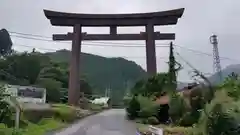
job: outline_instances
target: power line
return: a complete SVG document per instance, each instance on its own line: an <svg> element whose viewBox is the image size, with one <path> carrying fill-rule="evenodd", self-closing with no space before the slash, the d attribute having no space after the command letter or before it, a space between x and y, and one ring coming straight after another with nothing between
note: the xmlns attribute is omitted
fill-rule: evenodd
<svg viewBox="0 0 240 135"><path fill-rule="evenodd" d="M145 47L145 45L141 44L143 45L138 44L126 45L126 43L116 43L118 44L110 42L109 43L107 42L89 42L91 43L87 42L88 43L84 42L83 41L83 45L86 46L97 46L112 47ZM32 37L21 36L17 35L10 35L13 37L27 39L33 40L44 41L58 43L67 44L69 43L63 42L50 40L48 39L44 39ZM155 47L169 47L169 45L165 44L161 44L163 45L158 45Z"/></svg>
<svg viewBox="0 0 240 135"><path fill-rule="evenodd" d="M14 46L21 46L33 49L34 48L42 50L52 51L56 51L59 49L51 49L47 48L37 47L27 45L19 44L14 44ZM116 58L114 57L128 58L142 58L140 59L145 58L147 57L144 56L103 56L106 57L112 57ZM166 59L169 57L163 57L157 56L158 59Z"/></svg>
<svg viewBox="0 0 240 135"><path fill-rule="evenodd" d="M187 64L191 69L199 71L194 67L194 66L185 59L177 52L174 53L177 54L181 60ZM205 75L212 75L212 73L202 73Z"/></svg>
<svg viewBox="0 0 240 135"><path fill-rule="evenodd" d="M212 57L213 55L213 54L200 51L196 50L181 46L174 44L174 46L187 50L192 52L196 54L209 56ZM224 59L236 61L240 61L239 60L231 58L225 57L220 57L220 59Z"/></svg>
<svg viewBox="0 0 240 135"><path fill-rule="evenodd" d="M51 37L40 35L31 34L18 32L8 31L10 33L15 34L28 36L37 37L45 38L49 39L50 38L51 39L53 37Z"/></svg>
<svg viewBox="0 0 240 135"><path fill-rule="evenodd" d="M57 51L57 49L44 48L40 47L36 47L27 45L19 44L14 43L13 45L16 46L21 46L29 48L33 48L31 49L35 48L43 50L52 51Z"/></svg>
<svg viewBox="0 0 240 135"><path fill-rule="evenodd" d="M51 39L51 42L52 40L53 42L52 37L45 36L41 35L32 34L17 32L10 32L12 31L8 32L11 33L21 35L34 37L38 37L42 38ZM110 42L98 41L85 41L83 42L94 43L109 44L113 44L126 45L126 44L126 43ZM131 45L143 45L145 48L145 44L133 43L128 43L127 44ZM157 44L159 45L165 46L163 45L168 46L170 45L168 43L165 43L161 44ZM14 34L13 36L15 36ZM162 46L158 46L160 47Z"/></svg>
<svg viewBox="0 0 240 135"><path fill-rule="evenodd" d="M88 41L85 43L86 41L84 41L83 45L90 46L96 46L113 47L145 47L145 45L143 44L139 44L135 43L130 46L131 45L126 45L126 43L107 42L92 41ZM16 32L11 31L8 33L19 34L17 35L10 35L14 37L27 39L43 41L59 43L68 44L65 42L53 41L51 37L40 35L30 34L26 33ZM174 46L190 51L195 53L196 54L204 55L209 56L214 56L210 53L208 53L196 50L181 46L174 44ZM157 47L169 47L169 44L157 44L156 48ZM226 59L236 61L240 61L238 60L226 57L219 57L222 59ZM33 36L31 37L25 37L27 36ZM23 36L18 36L20 35L25 35ZM42 38L47 38L45 39L40 39ZM36 38L36 37L40 37L41 38Z"/></svg>

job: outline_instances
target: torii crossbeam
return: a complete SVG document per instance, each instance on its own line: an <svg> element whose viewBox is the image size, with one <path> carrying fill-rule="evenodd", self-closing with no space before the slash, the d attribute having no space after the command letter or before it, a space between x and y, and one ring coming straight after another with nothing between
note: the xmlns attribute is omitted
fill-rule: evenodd
<svg viewBox="0 0 240 135"><path fill-rule="evenodd" d="M157 73L156 59L155 44L155 40L171 40L175 39L175 33L166 33L154 32L154 26L163 25L173 25L177 24L178 20L182 15L185 9L181 8L181 9L170 10L168 11L148 13L128 14L83 14L67 13L44 10L45 15L50 21L52 25L57 26L66 26L73 27L73 33L61 34L53 34L53 40L61 40L59 41L68 40L72 40L72 48L70 66L69 88L68 91L68 104L77 104L79 96L80 88L78 82L80 75L80 71L79 67L80 63L81 41L86 40L146 40L146 55L147 71L149 75L153 75ZM120 26L145 26L146 31L138 34L118 34L116 28ZM110 27L110 34L92 34L82 33L82 27Z"/></svg>

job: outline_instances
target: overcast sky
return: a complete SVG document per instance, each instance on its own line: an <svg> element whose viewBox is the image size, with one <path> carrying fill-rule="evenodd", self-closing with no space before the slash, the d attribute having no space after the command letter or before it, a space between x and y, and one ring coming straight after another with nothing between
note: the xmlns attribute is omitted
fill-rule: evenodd
<svg viewBox="0 0 240 135"><path fill-rule="evenodd" d="M155 27L155 31L168 32L176 32L176 37L175 44L184 47L184 48L176 47L175 50L178 51L181 56L194 66L203 72L208 73L212 73L213 71L212 57L207 55L201 54L191 51L186 48L192 49L207 53L212 54L212 46L209 42L209 37L213 34L217 34L219 38L219 51L221 57L227 57L234 60L224 59L220 60L223 68L231 64L236 64L240 63L239 53L240 47L239 43L240 41L240 0L0 0L0 29L5 27L8 31L35 34L50 37L54 33L66 33L73 30L69 28L52 27L46 18L43 13L43 9L47 9L65 12L86 13L136 13L160 11L169 10L179 8L185 8L184 14L176 26L162 27ZM144 68L146 67L145 54L145 47L131 47L126 48L120 47L108 47L94 46L89 42L84 44L82 48L83 52L91 53L108 57L123 56L130 60L134 61L139 64ZM28 51L34 48L43 52L66 48L67 49L71 49L71 43L57 43L17 38L12 36L12 39L14 43L14 48L20 51ZM157 57L157 67L159 72L167 71L167 67L166 63L168 55L168 48L158 47L156 53ZM190 80L188 73L192 69L177 56L176 55L178 61L183 64L184 68L179 75L179 80L184 81ZM135 28L118 28L119 33L138 33L145 30L142 26ZM109 29L107 28L84 28L83 31L90 33L107 33ZM127 41L119 43L124 45L140 44L144 45L145 41L139 42L131 42ZM167 44L171 41L158 41L157 45ZM103 44L108 45L111 43L102 43L93 43L99 45ZM119 42L113 43L117 45Z"/></svg>

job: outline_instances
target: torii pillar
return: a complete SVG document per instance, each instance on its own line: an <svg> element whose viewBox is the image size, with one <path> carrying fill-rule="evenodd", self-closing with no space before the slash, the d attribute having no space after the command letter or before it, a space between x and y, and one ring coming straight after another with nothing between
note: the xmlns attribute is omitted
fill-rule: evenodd
<svg viewBox="0 0 240 135"><path fill-rule="evenodd" d="M80 68L79 70L80 66L81 46L81 33L82 29L80 24L77 24L73 26L73 32L72 49L71 54L70 67L69 84L68 96L68 100L69 104L77 104L78 99L80 91L79 92L80 87L79 80Z"/></svg>
<svg viewBox="0 0 240 135"><path fill-rule="evenodd" d="M156 74L157 72L156 55L155 46L154 29L154 25L152 23L148 23L146 27L146 32L147 36L146 39L146 62L148 75L150 75L151 76Z"/></svg>

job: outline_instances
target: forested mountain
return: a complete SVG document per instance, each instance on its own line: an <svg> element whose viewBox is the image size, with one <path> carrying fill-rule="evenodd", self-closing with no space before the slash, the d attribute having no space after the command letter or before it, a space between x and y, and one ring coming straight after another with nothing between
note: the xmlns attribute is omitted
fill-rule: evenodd
<svg viewBox="0 0 240 135"><path fill-rule="evenodd" d="M146 76L146 72L138 65L134 62L121 58L108 58L95 55L91 54L82 53L81 56L81 63L80 67L81 71L81 75L85 76L87 80L93 88L98 94L100 94L104 93L106 88L110 88L114 91L124 91L128 84L129 85L134 84L137 80L142 78ZM54 62L69 62L70 58L70 52L67 50L59 50L59 51L51 53L46 53L45 55L49 56ZM119 93L123 93L125 92L121 92Z"/></svg>
<svg viewBox="0 0 240 135"><path fill-rule="evenodd" d="M7 30L3 29L0 32L0 57L1 55L0 64L0 81L5 82L9 84L22 85L33 85L47 88L47 101L52 102L66 101L68 84L69 72L68 70L70 58L70 51L66 50L60 50L55 52L47 53L42 53L36 52L34 48L32 52L28 53L18 53L17 50L12 51L12 42L9 34ZM125 93L126 88L134 84L138 80L143 78L146 76L146 72L138 65L134 62L121 58L107 58L91 54L81 53L81 62L80 67L81 71L81 75L79 75L79 84L81 84L81 92L90 95L94 93L98 95L104 95L106 89L111 89L111 96L116 100L122 100L122 98Z"/></svg>
<svg viewBox="0 0 240 135"><path fill-rule="evenodd" d="M240 64L233 64L235 65L230 65L223 69L222 72L223 79L227 77L229 76L227 75L229 75L233 72L236 74L240 75ZM213 75L209 77L210 82L214 84L220 84L221 82L219 77L217 73L213 74Z"/></svg>

